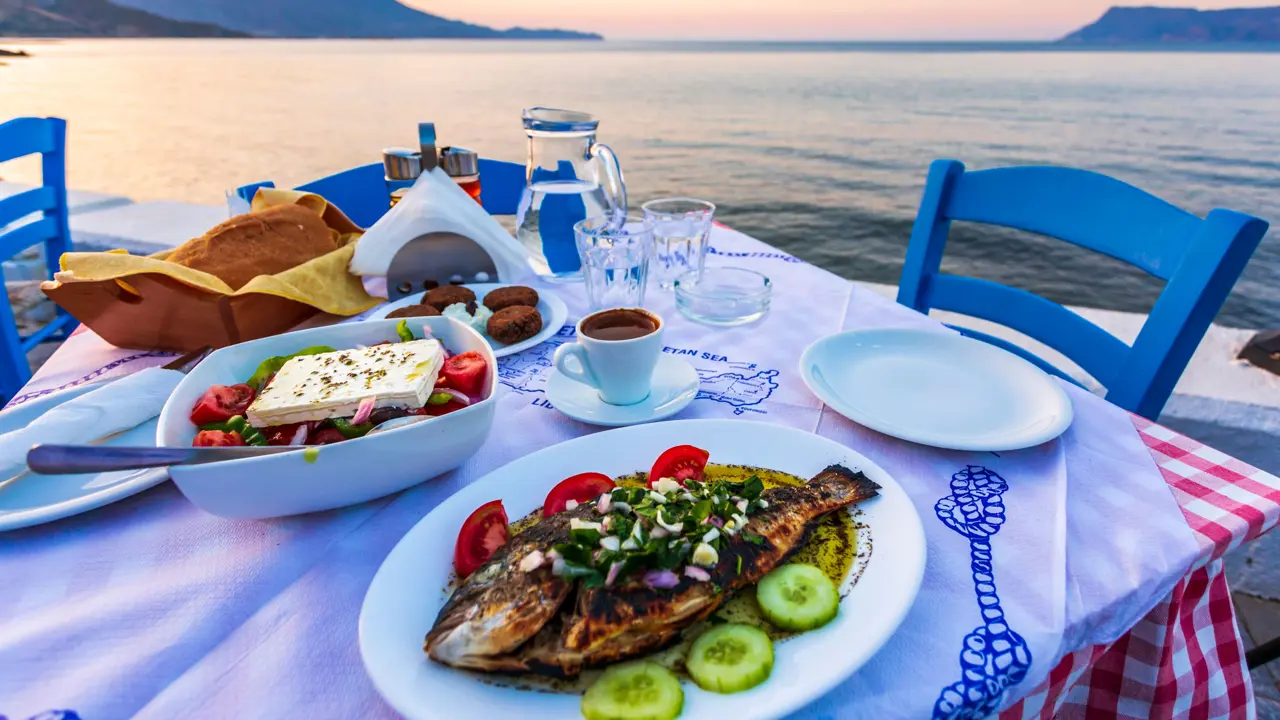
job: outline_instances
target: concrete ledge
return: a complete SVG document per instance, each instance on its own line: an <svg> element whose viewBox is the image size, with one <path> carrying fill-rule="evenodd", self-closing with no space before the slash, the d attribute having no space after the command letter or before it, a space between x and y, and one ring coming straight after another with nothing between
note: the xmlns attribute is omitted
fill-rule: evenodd
<svg viewBox="0 0 1280 720"><path fill-rule="evenodd" d="M68 189L67 194L69 213L72 215L115 207L133 204L133 200L127 197L94 192ZM31 185L4 181L0 181L0 200L7 197L35 188Z"/></svg>

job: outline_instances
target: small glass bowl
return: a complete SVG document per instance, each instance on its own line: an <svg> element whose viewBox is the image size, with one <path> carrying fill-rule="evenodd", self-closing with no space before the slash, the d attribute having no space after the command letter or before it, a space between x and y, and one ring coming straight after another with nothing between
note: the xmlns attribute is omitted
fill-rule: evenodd
<svg viewBox="0 0 1280 720"><path fill-rule="evenodd" d="M705 267L700 274L695 270L685 273L676 280L674 289L677 309L691 320L708 325L726 327L746 324L758 321L768 313L771 301L772 283L766 276L748 269L733 267Z"/></svg>

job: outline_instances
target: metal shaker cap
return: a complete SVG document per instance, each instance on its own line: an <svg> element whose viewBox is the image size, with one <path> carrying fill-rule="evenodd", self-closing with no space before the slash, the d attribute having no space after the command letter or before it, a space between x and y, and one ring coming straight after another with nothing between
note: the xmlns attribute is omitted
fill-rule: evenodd
<svg viewBox="0 0 1280 720"><path fill-rule="evenodd" d="M383 150L383 161L386 180L416 180L422 172L421 159L418 151L406 148L388 148Z"/></svg>
<svg viewBox="0 0 1280 720"><path fill-rule="evenodd" d="M479 174L478 165L478 154L474 151L465 148L455 147L446 147L441 150L441 166L450 177L459 177L475 175Z"/></svg>

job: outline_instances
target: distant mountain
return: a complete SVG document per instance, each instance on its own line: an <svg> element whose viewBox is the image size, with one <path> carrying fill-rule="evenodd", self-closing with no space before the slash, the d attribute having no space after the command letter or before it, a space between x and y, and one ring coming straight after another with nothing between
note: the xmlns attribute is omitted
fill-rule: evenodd
<svg viewBox="0 0 1280 720"><path fill-rule="evenodd" d="M1245 8L1204 11L1186 8L1148 7L1112 7L1100 19L1062 38L1059 42L1069 44L1234 43L1269 43L1280 42L1280 7Z"/></svg>
<svg viewBox="0 0 1280 720"><path fill-rule="evenodd" d="M516 28L501 30L444 18L408 7L395 0L115 0L121 4L177 20L211 23L258 36L278 37L390 38L592 39L602 39L599 35L565 30Z"/></svg>
<svg viewBox="0 0 1280 720"><path fill-rule="evenodd" d="M0 36L51 37L246 37L244 33L231 30L209 23L177 21L136 9L124 7L105 0L0 0Z"/></svg>

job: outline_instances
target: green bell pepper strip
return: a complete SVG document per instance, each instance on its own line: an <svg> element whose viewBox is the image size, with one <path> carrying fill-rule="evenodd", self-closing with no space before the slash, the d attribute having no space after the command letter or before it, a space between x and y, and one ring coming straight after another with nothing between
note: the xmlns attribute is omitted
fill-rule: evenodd
<svg viewBox="0 0 1280 720"><path fill-rule="evenodd" d="M396 331L401 340L405 342L412 341L416 339L414 335L407 325L407 321L402 319L396 326Z"/></svg>
<svg viewBox="0 0 1280 720"><path fill-rule="evenodd" d="M453 399L453 395L446 392L433 392L428 398L426 403L427 405L438 406L447 404L451 400Z"/></svg>
<svg viewBox="0 0 1280 720"><path fill-rule="evenodd" d="M246 382L257 391L261 390L271 377L278 372L291 358L307 355L312 355L335 352L334 348L327 346L312 346L289 355L271 357L261 362L253 374Z"/></svg>
<svg viewBox="0 0 1280 720"><path fill-rule="evenodd" d="M367 423L356 425L343 418L331 419L332 426L336 429L347 439L353 439L361 437L368 433L373 427L373 423Z"/></svg>

